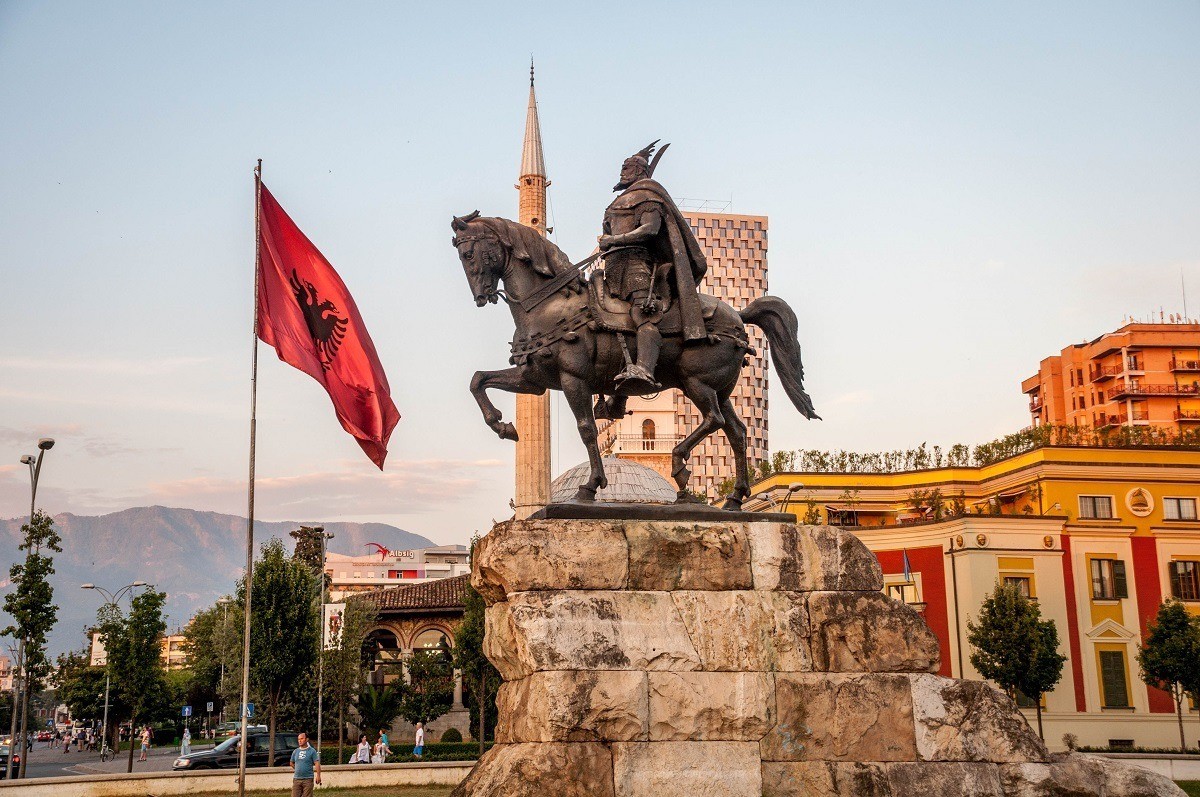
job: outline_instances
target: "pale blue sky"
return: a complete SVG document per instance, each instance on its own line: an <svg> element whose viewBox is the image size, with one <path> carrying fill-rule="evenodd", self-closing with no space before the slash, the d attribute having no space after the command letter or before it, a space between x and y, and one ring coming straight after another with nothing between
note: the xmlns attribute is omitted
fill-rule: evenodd
<svg viewBox="0 0 1200 797"><path fill-rule="evenodd" d="M806 423L776 393L770 415L772 448L843 447L863 450L985 440L1029 423L1019 384L1045 355L1118 326L1123 315L1179 311L1181 270L1200 312L1200 11L1198 3L607 3L603 4L43 3L0 1L0 263L5 311L0 320L0 516L25 512L26 478L16 461L41 432L59 437L42 478L45 508L91 513L150 503L244 512L252 258L252 165L261 156L273 193L340 272L357 299L403 412L381 475L340 428L320 387L262 350L259 415L260 516L270 519L383 520L445 542L463 542L509 512L512 447L485 428L465 387L474 369L504 367L512 322L502 308L475 309L449 240L450 215L471 211L514 217L529 54L534 53L556 239L576 260L589 252L621 160L653 138L673 142L658 175L677 196L733 199L733 210L771 216L770 287L799 313L810 389L824 422ZM555 472L583 458L572 425L556 416Z"/></svg>

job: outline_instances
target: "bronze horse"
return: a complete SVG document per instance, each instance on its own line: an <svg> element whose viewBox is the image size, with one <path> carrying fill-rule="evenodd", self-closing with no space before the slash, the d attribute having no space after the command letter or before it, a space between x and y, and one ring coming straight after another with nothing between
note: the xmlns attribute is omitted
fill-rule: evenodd
<svg viewBox="0 0 1200 797"><path fill-rule="evenodd" d="M611 322L589 297L589 284L557 246L527 226L502 218L480 217L478 211L452 220L456 248L477 306L506 300L516 326L510 369L475 372L470 387L488 426L503 439L517 440L516 429L487 398L489 387L521 394L542 394L549 389L563 391L589 455L590 479L577 491L576 500L593 501L596 491L606 486L592 398L616 396L614 380L625 364L634 341ZM687 500L688 456L701 439L723 429L735 455L737 480L723 507L738 510L750 491L746 450L746 428L729 400L750 347L744 324L758 325L766 334L775 368L784 389L795 407L810 420L818 418L802 384L803 369L795 314L783 300L769 296L756 300L740 312L714 297L701 294L708 339L685 344L664 318L662 351L655 375L664 388L679 388L700 412L703 421L672 450L672 474L682 499Z"/></svg>

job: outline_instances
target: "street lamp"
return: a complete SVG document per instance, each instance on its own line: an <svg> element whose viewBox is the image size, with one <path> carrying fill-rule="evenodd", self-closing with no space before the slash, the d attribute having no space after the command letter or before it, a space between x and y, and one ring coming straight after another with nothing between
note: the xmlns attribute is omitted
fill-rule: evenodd
<svg viewBox="0 0 1200 797"><path fill-rule="evenodd" d="M219 688L222 705L221 706L221 721L224 722L225 699L223 691L224 687L226 664L225 665L226 651L226 642L228 611L229 605L233 602L231 598L225 597L221 597L215 602L219 605L223 607L223 616L221 632L220 659L220 675Z"/></svg>
<svg viewBox="0 0 1200 797"><path fill-rule="evenodd" d="M26 766L26 739L28 731L27 723L29 692L25 670L25 652L27 641L23 634L18 643L17 660L17 668L14 672L13 685L13 714L10 736L16 744L13 748L21 752L21 771L18 776L23 776ZM54 446L55 442L53 438L41 438L37 443L39 451L36 459L31 455L21 455L20 462L29 468L31 483L30 527L32 527L36 510L36 495L43 455ZM8 758L6 775L10 780L13 776L13 755ZM26 574L33 551L32 547L26 552ZM20 735L17 734L18 724L18 713L20 717ZM20 676L22 689L18 687L18 672Z"/></svg>
<svg viewBox="0 0 1200 797"><path fill-rule="evenodd" d="M324 611L326 579L326 561L328 540L334 538L334 534L326 532L323 526L313 528L321 537L321 555L318 586L319 596L318 607L321 631L318 636L319 669L318 667L317 748L319 756L322 743L323 697L323 657L325 645L324 639L326 634Z"/></svg>
<svg viewBox="0 0 1200 797"><path fill-rule="evenodd" d="M134 588L149 586L146 582L138 580L120 589L114 594L103 588L91 583L82 584L79 588L87 590L95 590L105 597L105 601L102 605L102 609L108 608L110 616L120 614L120 609L118 603L125 594L131 595ZM108 666L106 649L105 654L106 683L104 695L104 706L102 724L102 753L107 744L108 726L107 722L110 703L110 672ZM132 743L132 727L131 729L131 745Z"/></svg>

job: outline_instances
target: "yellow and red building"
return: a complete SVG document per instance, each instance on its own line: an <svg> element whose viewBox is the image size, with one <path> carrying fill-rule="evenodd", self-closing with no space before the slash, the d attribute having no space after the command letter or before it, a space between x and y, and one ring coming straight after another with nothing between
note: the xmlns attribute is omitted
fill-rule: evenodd
<svg viewBox="0 0 1200 797"><path fill-rule="evenodd" d="M813 469L811 456L794 472L777 473L756 484L747 510L787 510L807 519L851 528L877 555L885 574L885 591L921 610L942 645L942 674L980 679L970 662L967 626L998 582L1011 582L1037 600L1043 616L1055 621L1067 660L1062 679L1043 702L1047 743L1060 746L1063 734L1072 733L1085 745L1168 747L1179 742L1173 702L1165 692L1145 686L1139 676L1135 655L1162 600L1174 597L1200 613L1200 450L1178 446L1113 447L1041 444L1031 435L1031 448L979 465L961 464L871 472L833 472L828 463ZM1200 723L1185 723L1189 744L1195 744Z"/></svg>

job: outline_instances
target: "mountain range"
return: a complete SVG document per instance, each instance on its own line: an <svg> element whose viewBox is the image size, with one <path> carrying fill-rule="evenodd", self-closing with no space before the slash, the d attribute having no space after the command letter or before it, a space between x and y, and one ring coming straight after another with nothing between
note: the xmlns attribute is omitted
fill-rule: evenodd
<svg viewBox="0 0 1200 797"><path fill-rule="evenodd" d="M62 538L62 553L54 555L55 574L52 578L59 619L48 641L51 656L70 649L79 649L86 644L85 629L93 622L102 597L97 593L80 591L81 583L94 583L111 591L137 580L147 581L167 593L168 628L184 627L195 612L234 590L244 568L246 519L240 516L150 505L97 516L83 516L66 513L54 516L56 529ZM366 553L365 545L372 541L395 551L435 545L423 536L387 524L304 521L263 522L255 520L255 545L279 536L290 550L294 542L287 534L303 525L320 525L333 535L329 550L353 554ZM22 554L16 549L21 539L20 527L28 518L0 520L0 545L9 552L0 575L0 593L9 591L8 566ZM9 618L0 614L0 624L7 625Z"/></svg>

